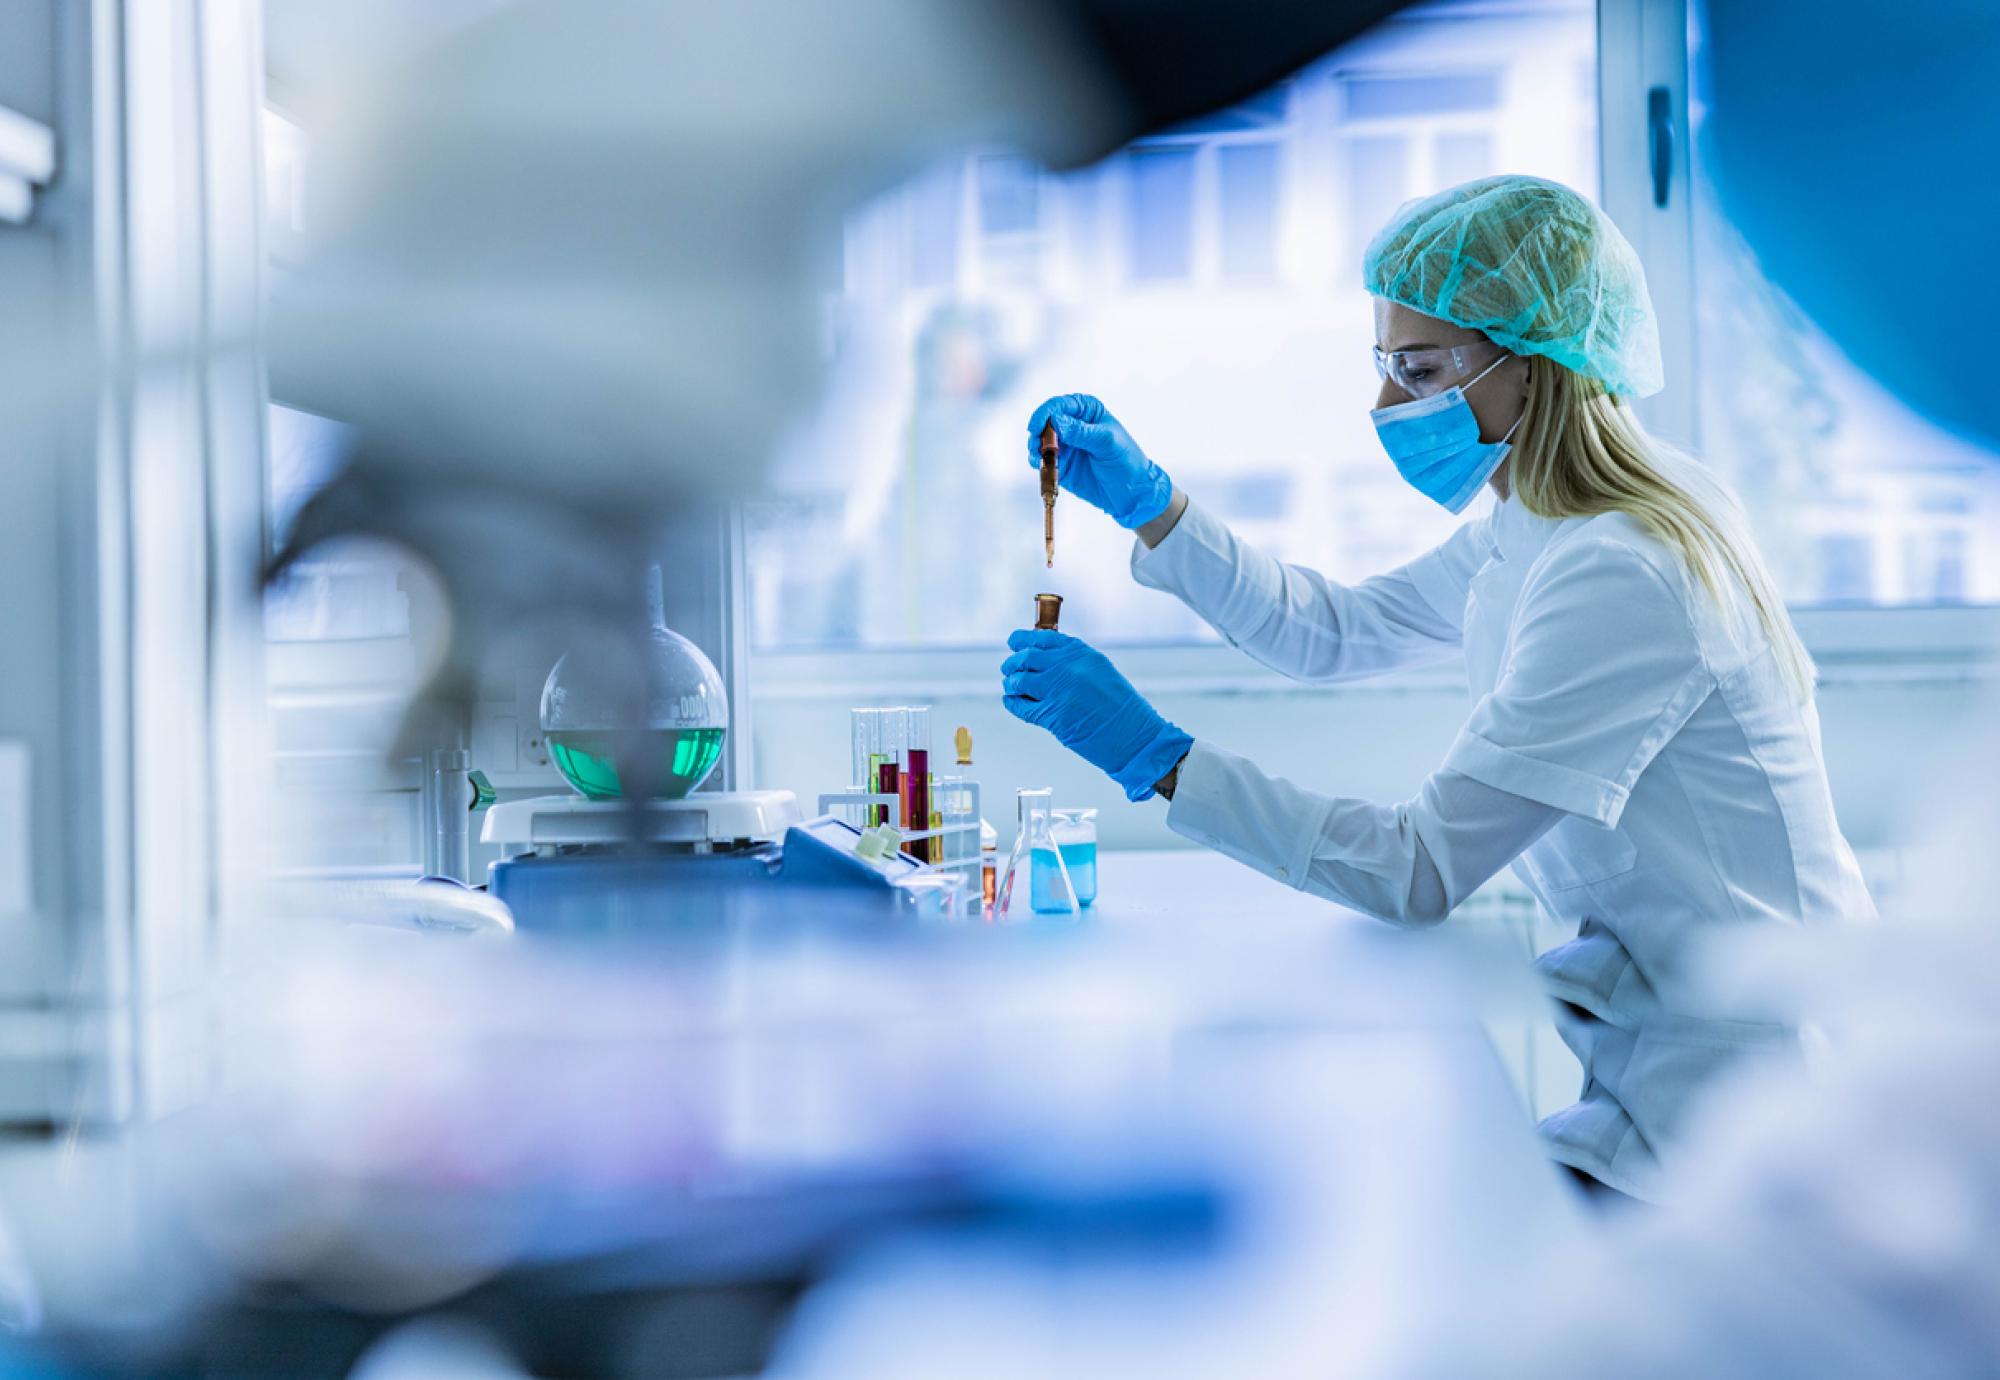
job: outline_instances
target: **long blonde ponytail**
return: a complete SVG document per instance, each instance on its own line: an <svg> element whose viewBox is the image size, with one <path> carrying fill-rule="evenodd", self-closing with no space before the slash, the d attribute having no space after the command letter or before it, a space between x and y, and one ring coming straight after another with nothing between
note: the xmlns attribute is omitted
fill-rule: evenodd
<svg viewBox="0 0 2000 1380"><path fill-rule="evenodd" d="M1624 512L1678 554L1706 592L1726 608L1725 587L1732 580L1746 591L1779 666L1802 704L1813 696L1815 669L1758 550L1741 507L1723 483L1704 468L1647 435L1626 404L1599 384L1547 358L1531 359L1527 404L1508 464L1509 488L1529 511L1552 519Z"/></svg>

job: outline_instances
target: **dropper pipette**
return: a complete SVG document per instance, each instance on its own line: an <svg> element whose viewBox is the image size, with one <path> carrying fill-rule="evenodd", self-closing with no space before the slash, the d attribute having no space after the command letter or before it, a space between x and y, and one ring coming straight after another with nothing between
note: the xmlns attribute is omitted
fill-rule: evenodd
<svg viewBox="0 0 2000 1380"><path fill-rule="evenodd" d="M1051 421L1046 423L1039 439L1041 493L1045 512L1045 552L1048 569L1053 567L1054 533L1054 515L1058 486L1057 458L1058 442L1056 431Z"/></svg>

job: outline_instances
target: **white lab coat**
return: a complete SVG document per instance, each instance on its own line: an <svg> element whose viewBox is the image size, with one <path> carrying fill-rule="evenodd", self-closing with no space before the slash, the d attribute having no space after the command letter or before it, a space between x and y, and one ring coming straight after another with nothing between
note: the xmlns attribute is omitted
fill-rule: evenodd
<svg viewBox="0 0 2000 1380"><path fill-rule="evenodd" d="M1794 1056L1794 1032L1720 1007L1690 973L1691 941L1706 927L1853 921L1874 916L1858 868L1833 816L1814 705L1797 703L1741 590L1717 607L1676 555L1623 513L1552 521L1508 500L1411 564L1351 588L1253 550L1193 503L1158 548L1135 547L1131 569L1140 583L1174 593L1235 645L1287 676L1336 683L1440 659L1463 648L1475 707L1441 765L1412 801L1388 807L1306 791L1199 740L1181 767L1168 826L1274 878L1400 924L1431 924L1509 863L1552 916L1577 927L1577 937L1539 957L1564 1037L1585 1068L1580 1100L1541 1123L1553 1157L1630 1194L1652 1198L1694 1096L1732 1066Z"/></svg>

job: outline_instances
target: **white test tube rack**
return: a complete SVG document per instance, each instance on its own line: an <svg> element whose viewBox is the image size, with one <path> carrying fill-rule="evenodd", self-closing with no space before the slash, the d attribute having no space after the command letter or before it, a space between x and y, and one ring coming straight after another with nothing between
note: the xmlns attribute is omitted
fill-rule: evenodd
<svg viewBox="0 0 2000 1380"><path fill-rule="evenodd" d="M979 894L982 862L980 847L980 788L977 782L959 782L953 788L970 794L969 814L955 814L939 827L898 831L898 848L903 849L908 843L925 839L953 840L968 848L964 855L921 864L919 869L929 872L967 871L972 895ZM818 796L818 812L823 815L853 807L861 807L860 818L867 819L867 807L883 807L891 819L895 818L902 802L898 794L869 792L852 789L844 792L825 793ZM946 843L942 850L948 854L958 851Z"/></svg>

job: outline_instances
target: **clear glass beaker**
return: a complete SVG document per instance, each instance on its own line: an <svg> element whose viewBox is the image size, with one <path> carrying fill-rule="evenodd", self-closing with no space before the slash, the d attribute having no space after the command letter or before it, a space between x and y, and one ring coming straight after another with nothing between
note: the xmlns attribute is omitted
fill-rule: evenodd
<svg viewBox="0 0 2000 1380"><path fill-rule="evenodd" d="M1057 887L1058 860L1081 907L1089 907L1097 896L1097 811L1093 808L1059 808L1052 811L1051 835L1056 848L1052 855L1035 854L1031 861L1031 906L1037 912L1059 912L1068 910Z"/></svg>
<svg viewBox="0 0 2000 1380"><path fill-rule="evenodd" d="M908 915L922 919L951 920L978 913L977 901L969 901L968 878L954 872L920 872L893 878L891 883Z"/></svg>

